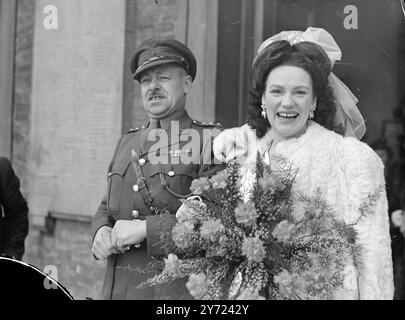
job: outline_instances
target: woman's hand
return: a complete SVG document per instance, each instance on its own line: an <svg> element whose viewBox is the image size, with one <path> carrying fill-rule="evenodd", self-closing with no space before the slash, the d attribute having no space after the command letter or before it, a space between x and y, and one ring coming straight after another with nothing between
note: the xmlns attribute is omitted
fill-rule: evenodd
<svg viewBox="0 0 405 320"><path fill-rule="evenodd" d="M228 162L232 160L241 156L246 156L249 149L249 143L253 143L256 141L249 141L249 136L246 131L248 129L247 125L243 125L245 126L227 129L220 133L215 139L213 145L213 151L216 158L223 162Z"/></svg>

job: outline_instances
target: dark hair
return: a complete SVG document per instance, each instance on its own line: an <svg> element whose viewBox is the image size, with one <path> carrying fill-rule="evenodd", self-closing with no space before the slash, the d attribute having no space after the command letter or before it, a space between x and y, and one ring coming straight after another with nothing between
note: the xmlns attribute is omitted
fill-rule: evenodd
<svg viewBox="0 0 405 320"><path fill-rule="evenodd" d="M313 120L327 128L343 135L342 128L334 128L333 124L333 120L336 110L335 99L333 93L333 89L329 86L328 77L332 68L331 62L323 49L317 44L310 42L302 42L292 45L288 41L282 40L272 43L267 47L255 58L252 69L252 83L249 92L249 96L248 123L251 128L256 130L257 137L260 138L264 136L270 127L269 121L261 116L262 108L262 98L266 85L266 81L269 74L274 68L283 65L289 65L296 66L303 69L309 73L312 79L314 96L317 97L317 107L315 111Z"/></svg>
<svg viewBox="0 0 405 320"><path fill-rule="evenodd" d="M405 134L402 134L398 136L399 145L400 147L399 154L402 159L405 158Z"/></svg>

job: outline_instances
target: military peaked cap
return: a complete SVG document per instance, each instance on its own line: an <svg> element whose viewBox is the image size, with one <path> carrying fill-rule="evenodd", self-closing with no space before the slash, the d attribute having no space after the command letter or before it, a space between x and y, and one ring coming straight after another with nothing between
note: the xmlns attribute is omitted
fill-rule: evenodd
<svg viewBox="0 0 405 320"><path fill-rule="evenodd" d="M187 73L191 76L194 81L197 69L196 60L193 53L187 46L176 40L169 40L149 39L142 43L133 54L130 63L130 67L133 78L138 81L140 80L140 74L149 68L168 63L173 63L178 65L187 71Z"/></svg>

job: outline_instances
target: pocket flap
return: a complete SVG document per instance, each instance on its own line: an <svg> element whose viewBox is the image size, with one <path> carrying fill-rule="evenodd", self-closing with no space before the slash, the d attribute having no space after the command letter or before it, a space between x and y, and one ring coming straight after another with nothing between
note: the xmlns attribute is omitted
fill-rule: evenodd
<svg viewBox="0 0 405 320"><path fill-rule="evenodd" d="M148 167L148 172L151 177L157 174L163 173L166 176L172 177L181 175L186 176L193 178L196 174L196 165L188 164L189 165L179 164L170 164L164 165L158 164L160 165L152 165Z"/></svg>

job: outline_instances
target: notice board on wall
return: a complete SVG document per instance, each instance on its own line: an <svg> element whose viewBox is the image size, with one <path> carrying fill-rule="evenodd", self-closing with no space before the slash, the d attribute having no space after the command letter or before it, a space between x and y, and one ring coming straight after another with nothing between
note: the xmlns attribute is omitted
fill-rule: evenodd
<svg viewBox="0 0 405 320"><path fill-rule="evenodd" d="M31 214L37 218L42 218L50 211L93 216L106 190L106 173L116 143L121 133L122 111L122 94L125 24L125 0L99 1L95 0L77 1L40 1L36 4L36 11L32 88L32 101L27 193ZM53 10L57 9L57 28L47 28L44 20ZM49 12L44 13L44 8L52 4Z"/></svg>

